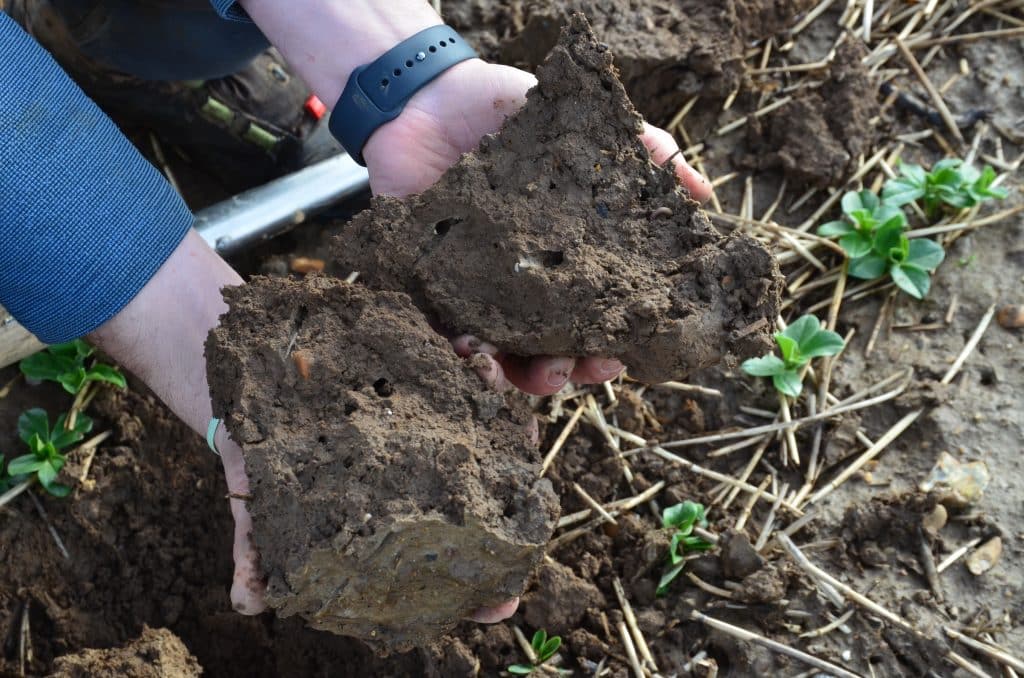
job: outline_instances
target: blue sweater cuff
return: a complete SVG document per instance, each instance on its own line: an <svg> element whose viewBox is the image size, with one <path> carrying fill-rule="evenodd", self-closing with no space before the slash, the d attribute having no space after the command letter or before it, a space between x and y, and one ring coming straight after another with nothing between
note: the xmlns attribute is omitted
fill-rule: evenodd
<svg viewBox="0 0 1024 678"><path fill-rule="evenodd" d="M134 148L112 123L61 70L54 60L4 13L0 13L0 202L0 303L21 323L47 344L67 341L96 329L130 302L180 244L192 222L191 212L165 180Z"/></svg>
<svg viewBox="0 0 1024 678"><path fill-rule="evenodd" d="M250 22L251 21L244 9L238 4L237 0L209 0L216 12L223 18L236 21Z"/></svg>

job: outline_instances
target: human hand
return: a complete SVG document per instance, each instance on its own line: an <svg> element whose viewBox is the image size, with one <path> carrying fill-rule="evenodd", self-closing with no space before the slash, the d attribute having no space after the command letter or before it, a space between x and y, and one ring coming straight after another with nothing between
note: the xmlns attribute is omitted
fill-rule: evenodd
<svg viewBox="0 0 1024 678"><path fill-rule="evenodd" d="M451 68L412 98L399 118L378 130L368 141L363 151L374 193L401 196L421 192L433 184L464 153L475 149L484 135L498 130L505 119L524 104L527 91L537 83L534 76L521 70L473 59ZM481 355L479 373L491 387L502 390L514 387L540 396L556 393L570 380L576 383L599 383L618 376L623 367L618 361L598 358L573 359L568 357L542 356L528 359L501 353L493 346L474 337L460 336L452 342L459 356ZM675 141L669 133L645 123L641 138L655 163L662 164L671 159L679 181L696 200L705 201L711 194L711 185L682 159Z"/></svg>

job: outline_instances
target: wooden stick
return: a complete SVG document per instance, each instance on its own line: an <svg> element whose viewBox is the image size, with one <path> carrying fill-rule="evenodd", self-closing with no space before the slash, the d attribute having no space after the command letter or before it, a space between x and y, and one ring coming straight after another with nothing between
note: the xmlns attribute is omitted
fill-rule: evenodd
<svg viewBox="0 0 1024 678"><path fill-rule="evenodd" d="M695 610L691 612L691 619L698 621L710 627L742 640L759 644L769 649L797 660L839 678L861 678L856 674L842 667L742 628L708 616Z"/></svg>

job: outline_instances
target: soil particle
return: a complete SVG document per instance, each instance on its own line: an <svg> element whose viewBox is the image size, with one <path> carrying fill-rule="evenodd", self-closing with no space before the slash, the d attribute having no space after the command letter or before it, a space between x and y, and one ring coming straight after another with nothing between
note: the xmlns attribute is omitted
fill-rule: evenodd
<svg viewBox="0 0 1024 678"><path fill-rule="evenodd" d="M722 571L727 578L737 580L742 579L761 569L765 563L764 558L754 550L747 537L740 533L730 530L721 536L719 555Z"/></svg>
<svg viewBox="0 0 1024 678"><path fill-rule="evenodd" d="M563 32L561 41L538 71L539 85L529 92L524 108L507 120L500 133L484 137L478 150L465 156L424 194L405 199L379 197L336 240L335 255L343 267L360 271L372 287L407 291L415 303L444 326L476 335L516 355L606 356L622 360L636 379L657 382L685 377L691 371L724 361L730 365L770 348L768 328L777 314L782 281L773 257L758 243L744 236L722 236L678 186L673 171L653 164L638 137L642 123L615 74L609 49L597 41L583 16L576 14ZM664 206L672 210L672 217L651 220L652 213Z"/></svg>
<svg viewBox="0 0 1024 678"><path fill-rule="evenodd" d="M371 291L327 278L311 277L301 282L265 278L224 292L231 308L206 344L214 411L224 419L231 436L243 446L251 488L254 537L268 581L267 602L283 616L301 615L315 628L359 637L382 649L405 648L430 642L477 608L496 605L521 593L553 530L559 507L548 480L538 480L539 453L529 444L525 429L531 415L525 404L485 390L477 376L428 325L404 294ZM288 356L293 349L310 355L313 366L305 379Z"/></svg>
<svg viewBox="0 0 1024 678"><path fill-rule="evenodd" d="M877 127L868 122L880 113L876 87L860 59L867 54L861 43L848 41L841 44L824 84L819 89L805 89L790 103L761 118L752 118L747 126L748 144L735 160L739 166L760 170L780 170L797 185L811 185L823 188L841 183L855 167L858 157L875 146L878 136Z"/></svg>
<svg viewBox="0 0 1024 678"><path fill-rule="evenodd" d="M202 674L202 668L180 639L167 629L154 629L144 626L141 636L125 645L109 649L85 649L74 654L62 656L55 661L52 669L51 678L194 678Z"/></svg>
<svg viewBox="0 0 1024 678"><path fill-rule="evenodd" d="M524 621L532 628L544 628L551 634L565 634L577 626L588 610L603 610L607 604L605 598L594 584L575 575L571 569L555 561L547 561L537 572L535 582L522 598L521 609Z"/></svg>
<svg viewBox="0 0 1024 678"><path fill-rule="evenodd" d="M749 603L773 603L779 601L785 596L788 583L782 570L774 564L756 571L742 579L740 593L741 599Z"/></svg>

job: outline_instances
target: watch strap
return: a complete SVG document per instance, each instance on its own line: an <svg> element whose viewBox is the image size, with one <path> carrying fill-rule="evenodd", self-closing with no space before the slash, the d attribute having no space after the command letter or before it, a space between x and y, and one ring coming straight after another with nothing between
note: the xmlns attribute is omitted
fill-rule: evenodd
<svg viewBox="0 0 1024 678"><path fill-rule="evenodd" d="M355 161L365 166L362 151L370 136L380 127L398 117L414 94L449 68L461 62L478 56L475 50L450 26L440 25L422 31L405 40L371 63L360 67L353 71L330 117L329 129Z"/></svg>

